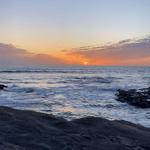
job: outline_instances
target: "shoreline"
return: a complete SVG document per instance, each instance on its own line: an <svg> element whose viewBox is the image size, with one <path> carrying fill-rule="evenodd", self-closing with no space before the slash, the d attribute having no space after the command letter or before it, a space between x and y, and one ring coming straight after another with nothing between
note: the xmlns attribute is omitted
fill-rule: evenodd
<svg viewBox="0 0 150 150"><path fill-rule="evenodd" d="M89 117L68 121L62 118L51 115L33 111L23 110L14 109L9 107L0 106L0 149L3 150L55 150L114 150L118 149L125 150L146 150L150 149L150 128L148 128L122 120L118 121L118 120L111 121L103 118L95 117Z"/></svg>

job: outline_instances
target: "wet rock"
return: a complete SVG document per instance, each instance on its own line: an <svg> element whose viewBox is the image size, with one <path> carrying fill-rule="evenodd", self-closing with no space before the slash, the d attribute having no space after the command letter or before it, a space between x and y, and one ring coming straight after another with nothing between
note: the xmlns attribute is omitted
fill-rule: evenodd
<svg viewBox="0 0 150 150"><path fill-rule="evenodd" d="M4 90L3 89L8 87L8 86L1 84L0 85L0 90Z"/></svg>
<svg viewBox="0 0 150 150"><path fill-rule="evenodd" d="M141 89L135 90L137 89L124 90L120 90L122 89L117 90L116 96L118 97L115 99L121 102L126 102L131 105L142 108L150 108L150 87L148 88Z"/></svg>
<svg viewBox="0 0 150 150"><path fill-rule="evenodd" d="M110 121L102 118L90 117L83 118L70 121L50 115L36 112L30 111L17 110L6 107L0 107L0 149L3 150L137 150L135 149L142 150L150 150L150 129L134 124L124 121Z"/></svg>

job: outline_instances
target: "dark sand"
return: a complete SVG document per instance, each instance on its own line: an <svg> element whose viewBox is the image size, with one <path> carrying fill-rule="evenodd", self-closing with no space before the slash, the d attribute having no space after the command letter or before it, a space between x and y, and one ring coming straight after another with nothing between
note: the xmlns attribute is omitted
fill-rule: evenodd
<svg viewBox="0 0 150 150"><path fill-rule="evenodd" d="M101 118L90 117L74 120L69 122L61 118L58 118L51 115L29 111L17 110L5 107L0 107L0 150L150 150L150 129L137 125L124 121L109 121L105 119Z"/></svg>

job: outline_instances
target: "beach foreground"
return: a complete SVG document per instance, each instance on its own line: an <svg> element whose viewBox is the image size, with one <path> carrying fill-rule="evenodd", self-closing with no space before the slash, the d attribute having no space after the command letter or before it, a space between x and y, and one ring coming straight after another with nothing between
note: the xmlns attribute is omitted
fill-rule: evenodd
<svg viewBox="0 0 150 150"><path fill-rule="evenodd" d="M37 112L29 111L18 110L6 107L0 107L0 149L3 150L118 150L116 149L123 150L150 150L150 129L134 124L124 121L110 121L102 118L90 117L83 118L70 121L50 115L42 113Z"/></svg>

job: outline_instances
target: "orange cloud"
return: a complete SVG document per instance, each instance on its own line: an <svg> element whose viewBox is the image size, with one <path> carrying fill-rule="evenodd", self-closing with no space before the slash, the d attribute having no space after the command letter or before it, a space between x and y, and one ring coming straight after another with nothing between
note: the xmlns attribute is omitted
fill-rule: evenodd
<svg viewBox="0 0 150 150"><path fill-rule="evenodd" d="M70 50L66 54L68 57L71 56L80 61L84 63L84 62L88 62L88 65L101 65L105 66L118 65L150 65L150 37L147 37L143 39L130 39L121 41L115 44L106 45L102 46L91 47L89 46L77 48Z"/></svg>

